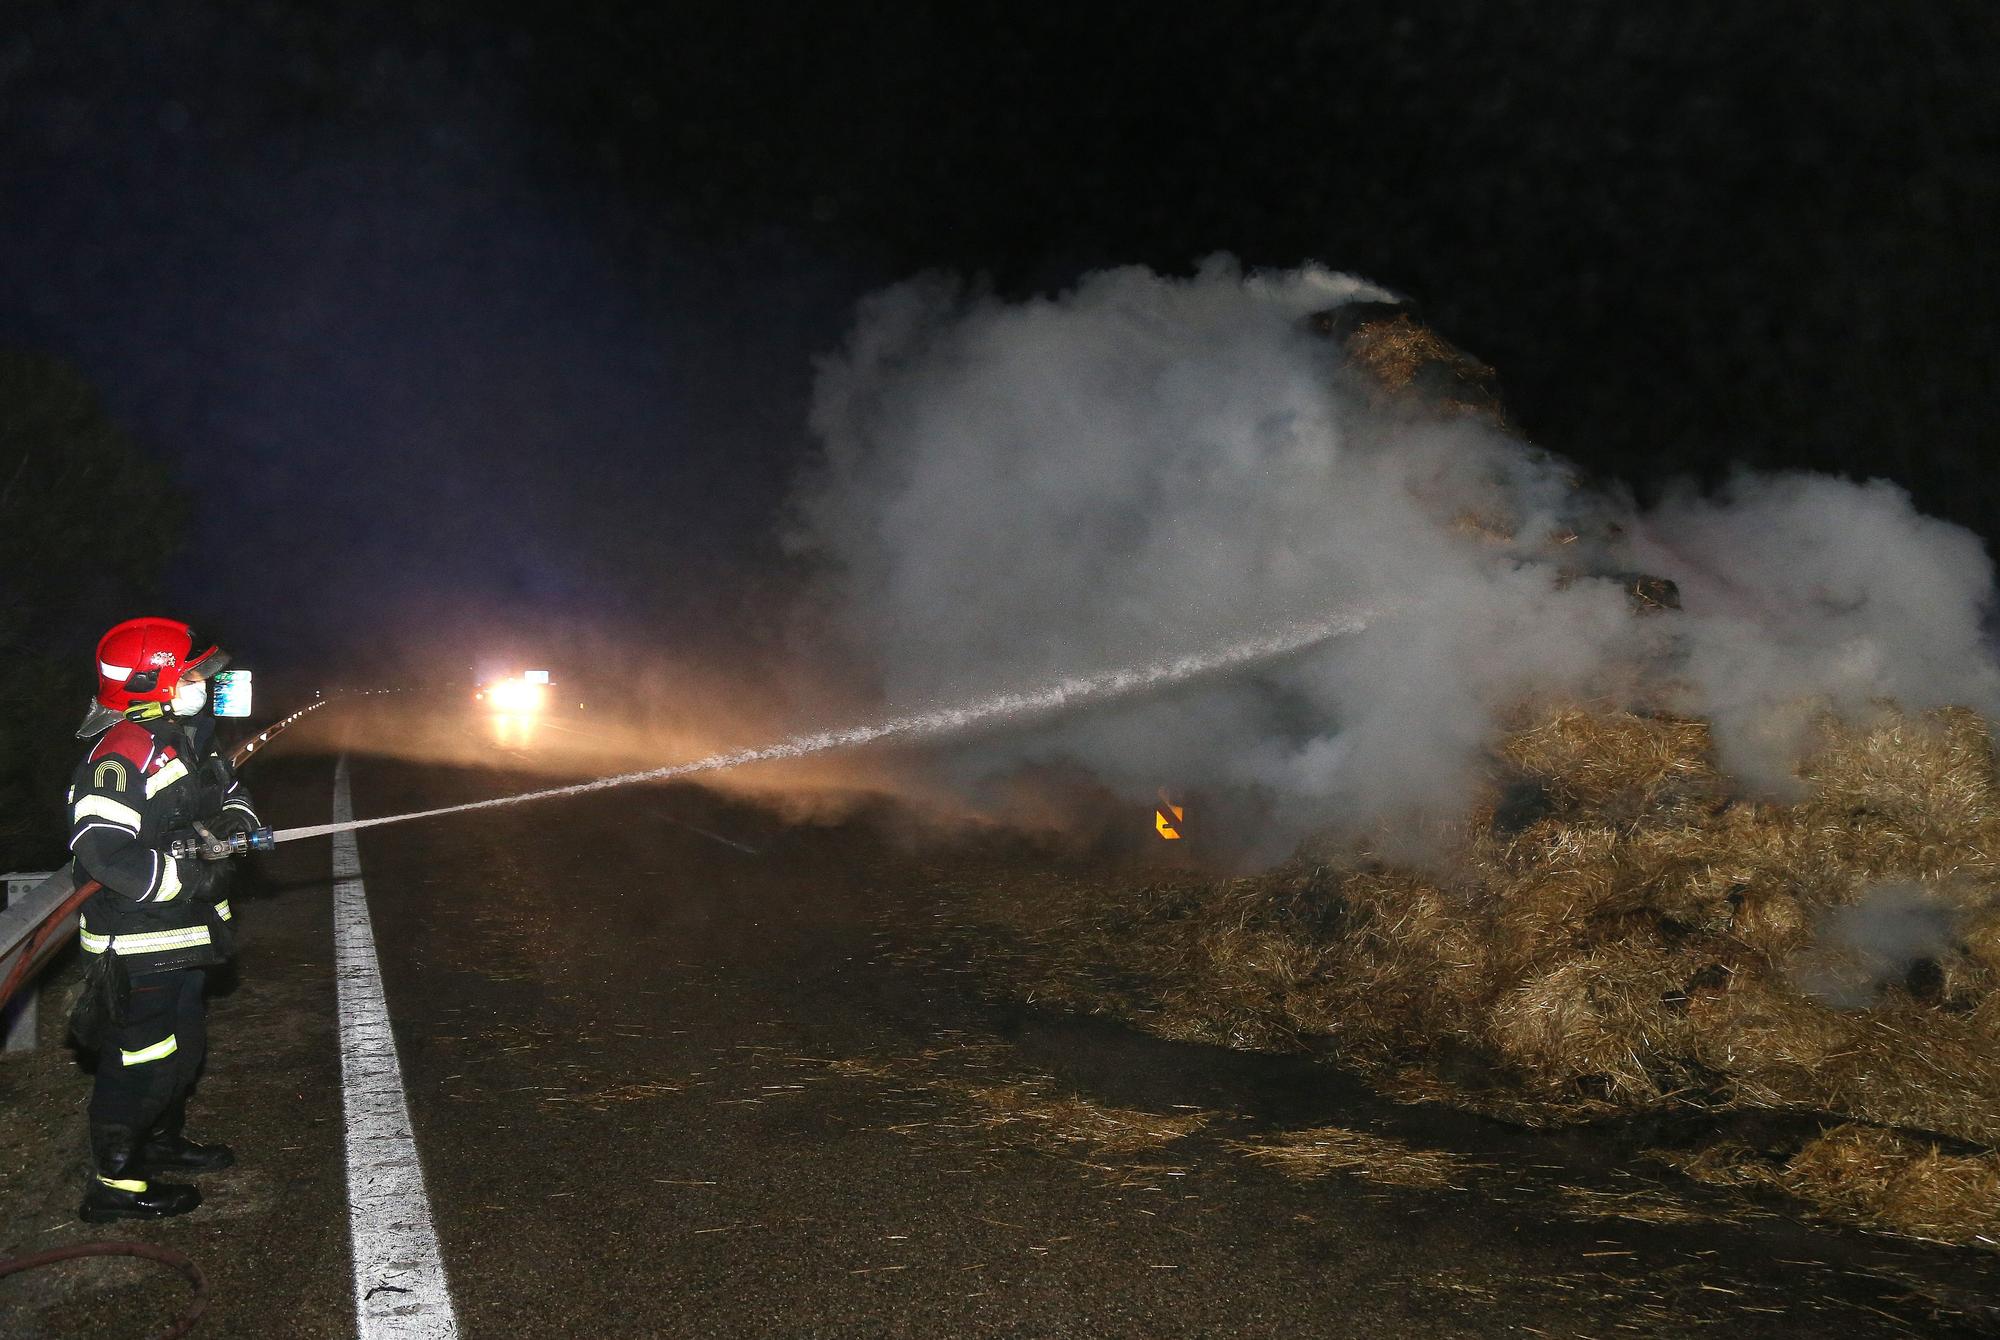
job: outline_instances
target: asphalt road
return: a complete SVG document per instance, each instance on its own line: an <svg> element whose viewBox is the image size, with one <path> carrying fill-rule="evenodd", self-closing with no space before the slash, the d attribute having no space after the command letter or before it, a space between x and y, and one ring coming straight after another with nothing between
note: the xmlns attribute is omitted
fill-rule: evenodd
<svg viewBox="0 0 2000 1340"><path fill-rule="evenodd" d="M995 852L913 850L883 813L800 821L692 786L635 788L362 831L360 852L414 1128L461 1335L667 1336L1740 1336L1991 1335L2000 1274L1991 1258L1767 1218L1613 1214L1613 1200L1654 1206L1652 1193L1593 1166L1588 1142L1521 1138L1485 1123L1383 1109L1322 1068L1170 1044L1010 1005L969 965L930 947L959 877ZM200 1336L353 1335L326 842L296 843L265 859L244 910L241 980L214 1004L212 1061L196 1111L202 1128L237 1145L243 1166L204 1181L210 1202L188 1219L119 1232L187 1250L209 1274L215 1296ZM3 1255L99 1236L73 1223L84 1081L65 1051L0 1068L9 1179ZM134 1265L0 1282L7 1335L140 1336L169 1315L185 1288ZM1294 1181L1244 1155L1234 1143L1264 1131L1337 1121L1377 1127L1459 1159L1466 1174L1405 1186L1361 1173ZM355 813L391 813L524 789L533 776L354 757ZM268 818L281 825L324 822L330 806L334 732L318 726L258 765Z"/></svg>

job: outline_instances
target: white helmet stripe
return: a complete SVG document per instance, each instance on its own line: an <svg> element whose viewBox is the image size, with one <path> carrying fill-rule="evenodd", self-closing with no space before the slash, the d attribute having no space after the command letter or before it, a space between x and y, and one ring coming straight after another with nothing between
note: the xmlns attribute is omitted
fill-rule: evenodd
<svg viewBox="0 0 2000 1340"><path fill-rule="evenodd" d="M100 661L99 666L100 674L105 678L122 683L134 673L130 667L121 667Z"/></svg>

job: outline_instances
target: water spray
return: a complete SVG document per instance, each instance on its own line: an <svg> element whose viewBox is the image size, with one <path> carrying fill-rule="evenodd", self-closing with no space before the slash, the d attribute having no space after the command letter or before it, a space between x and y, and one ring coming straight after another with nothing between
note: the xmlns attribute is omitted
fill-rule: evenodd
<svg viewBox="0 0 2000 1340"><path fill-rule="evenodd" d="M921 740L945 738L988 723L1046 715L1081 703L1109 701L1294 654L1366 627L1380 611L1362 608L1315 620L1290 623L1270 633L1212 650L1136 667L1068 677L1039 690L996 695L969 705L902 716L868 724L798 736L779 743L736 750L678 764L525 793L394 815L275 830L270 841L278 843L393 823L587 793L639 783L664 781L766 761L794 759L894 738Z"/></svg>

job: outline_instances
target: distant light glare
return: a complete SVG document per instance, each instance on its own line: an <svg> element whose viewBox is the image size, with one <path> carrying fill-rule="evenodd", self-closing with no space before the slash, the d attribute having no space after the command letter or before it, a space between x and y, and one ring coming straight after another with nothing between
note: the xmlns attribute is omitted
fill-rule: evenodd
<svg viewBox="0 0 2000 1340"><path fill-rule="evenodd" d="M539 710L542 702L543 689L541 685L521 680L500 680L490 686L488 691L489 701L496 711L520 713L531 713Z"/></svg>

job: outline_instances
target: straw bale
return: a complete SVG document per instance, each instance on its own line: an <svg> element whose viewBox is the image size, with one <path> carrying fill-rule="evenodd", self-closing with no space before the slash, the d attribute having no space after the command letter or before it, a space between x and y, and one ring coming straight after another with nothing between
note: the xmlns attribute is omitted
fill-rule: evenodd
<svg viewBox="0 0 2000 1340"><path fill-rule="evenodd" d="M1349 1047L1380 1055L1409 1048L1411 1038L1473 1037L1487 988L1487 950L1480 911L1464 897L1407 874L1376 871L1353 876L1345 883L1346 934L1334 945L1324 986L1327 995L1324 1030Z"/></svg>
<svg viewBox="0 0 2000 1340"><path fill-rule="evenodd" d="M1398 315L1391 319L1363 326L1348 338L1347 348L1350 359L1364 367L1392 392L1407 387L1423 364L1432 361L1452 361L1459 356L1458 351L1434 331L1407 315Z"/></svg>
<svg viewBox="0 0 2000 1340"><path fill-rule="evenodd" d="M1987 1040L1989 1045L1996 1050L2000 1050L2000 988L1991 992L1965 1015L1966 1026L1971 1033Z"/></svg>
<svg viewBox="0 0 2000 1340"><path fill-rule="evenodd" d="M2000 1144L2000 1045L1978 1014L1949 1014L1908 1001L1863 1011L1836 1011L1792 990L1779 977L1745 975L1730 993L1692 1008L1694 1060L1728 1085L1732 1105L1810 1109L1845 1114L1885 1124L1914 1127L1986 1144Z"/></svg>
<svg viewBox="0 0 2000 1340"><path fill-rule="evenodd" d="M1486 513L1468 509L1455 514L1450 523L1450 529L1456 534L1495 545L1510 545L1516 536L1514 524Z"/></svg>
<svg viewBox="0 0 2000 1340"><path fill-rule="evenodd" d="M1681 987L1686 974L1675 958L1657 950L1610 946L1588 956L1564 962L1528 980L1499 999L1492 1011L1489 1035L1500 1054L1515 1065L1530 1085L1558 1095L1579 1090L1629 1106L1649 1106L1683 1085L1689 1026L1662 1002Z"/></svg>
<svg viewBox="0 0 2000 1340"><path fill-rule="evenodd" d="M1123 888L1067 878L1010 878L979 906L1022 938L1008 942L1006 969L1032 999L1117 1015L1168 1037L1259 1049L1333 1050L1398 1098L1444 1103L1537 1125L1659 1107L1791 1109L2000 1147L2000 794L1986 722L1967 712L1906 714L1884 704L1852 727L1821 715L1818 751L1801 770L1802 796L1790 804L1732 798L1713 766L1705 722L1594 703L1525 705L1495 751L1495 789L1458 827L1453 868L1418 871L1323 842L1303 848L1300 861L1254 879ZM1868 1009L1839 1010L1809 994L1807 972L1829 919L1883 880L1915 882L1953 911L1952 941L1906 979L1869 984ZM1847 1179L1859 1197L1920 1194L1926 1179ZM1962 1222L1957 1210L1885 1206L1880 1223ZM1507 781L1533 791L1517 827L1494 822ZM1801 1176L1799 1194L1821 1199L1837 1181ZM976 949L998 962L997 937L982 932Z"/></svg>
<svg viewBox="0 0 2000 1340"><path fill-rule="evenodd" d="M1775 1159L1741 1142L1723 1142L1692 1153L1654 1153L1658 1157L1705 1184L1771 1188L1808 1200L1823 1212L1852 1223L1942 1242L2000 1245L2000 1155L1944 1153L1935 1142L1876 1127L1847 1122L1821 1133L1788 1158Z"/></svg>
<svg viewBox="0 0 2000 1340"><path fill-rule="evenodd" d="M1343 887L1351 929L1340 947L1350 961L1371 960L1438 977L1434 987L1448 990L1469 976L1478 976L1489 954L1480 934L1479 917L1466 900L1409 874L1376 871L1355 875Z"/></svg>
<svg viewBox="0 0 2000 1340"><path fill-rule="evenodd" d="M1817 1083L1813 1076L1850 1042L1836 1014L1799 996L1771 974L1740 969L1730 977L1727 991L1691 1000L1689 1010L1693 1061L1717 1078L1734 1104L1752 1107L1793 1107Z"/></svg>
<svg viewBox="0 0 2000 1340"><path fill-rule="evenodd" d="M1160 995L1157 1028L1175 1039L1258 1050L1296 1046L1301 1036L1328 1033L1333 1020L1327 995L1320 982L1330 963L1324 951L1268 931L1236 926L1217 930L1198 941L1187 972L1188 981L1202 984L1197 990L1168 988Z"/></svg>
<svg viewBox="0 0 2000 1340"><path fill-rule="evenodd" d="M1810 917L1808 909L1799 898L1784 890L1767 887L1743 893L1730 921L1730 930L1747 943L1757 947L1773 958L1782 957L1798 947L1810 934Z"/></svg>
<svg viewBox="0 0 2000 1340"><path fill-rule="evenodd" d="M1994 971L1968 954L1957 951L1935 962L1938 975L1934 995L1925 1001L1953 1014L1966 1014L1974 1011L1994 993L2000 982Z"/></svg>
<svg viewBox="0 0 2000 1340"><path fill-rule="evenodd" d="M2000 1145L2000 1053L1990 1036L1978 1036L1961 1019L1910 1006L1864 1012L1841 1019L1851 1032L1849 1049L1829 1059L1818 1076L1823 1109L1879 1122L1933 1131L1984 1144Z"/></svg>
<svg viewBox="0 0 2000 1340"><path fill-rule="evenodd" d="M2000 904L1973 913L1960 926L1959 933L1964 955L1969 960L1990 974L2000 974Z"/></svg>
<svg viewBox="0 0 2000 1340"><path fill-rule="evenodd" d="M1483 415L1504 424L1504 410L1497 392L1497 379L1491 369L1452 345L1426 325L1405 313L1363 324L1345 338L1347 360L1370 376L1393 401L1406 404L1417 400L1436 410Z"/></svg>
<svg viewBox="0 0 2000 1340"><path fill-rule="evenodd" d="M1707 724L1699 719L1666 715L1644 716L1625 710L1595 710L1577 704L1559 704L1523 723L1504 740L1499 755L1526 775L1561 779L1567 793L1587 803L1634 793L1651 795L1670 785L1706 791L1717 789L1719 779L1710 760L1710 742Z"/></svg>
<svg viewBox="0 0 2000 1340"><path fill-rule="evenodd" d="M1862 879L1940 880L1955 874L2000 871L2000 793L1986 724L1974 714L1953 709L1910 716L1885 706L1863 729L1848 730L1823 722L1828 744L1800 770L1811 792L1798 809L1798 819L1836 861Z"/></svg>

